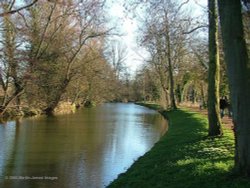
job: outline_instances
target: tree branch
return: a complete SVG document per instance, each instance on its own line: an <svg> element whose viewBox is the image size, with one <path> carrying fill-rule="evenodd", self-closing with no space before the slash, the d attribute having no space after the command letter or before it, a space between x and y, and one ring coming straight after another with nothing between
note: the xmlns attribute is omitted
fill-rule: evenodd
<svg viewBox="0 0 250 188"><path fill-rule="evenodd" d="M36 3L38 2L38 0L34 0L33 2L25 6L18 8L14 10L11 10L6 12L0 13L0 17L2 17L7 16L7 15L16 13L24 9L28 8L32 6ZM13 6L12 4L11 6Z"/></svg>
<svg viewBox="0 0 250 188"><path fill-rule="evenodd" d="M184 1L186 2L181 3L177 9L177 12L179 12L179 11L185 4L189 3L189 0Z"/></svg>
<svg viewBox="0 0 250 188"><path fill-rule="evenodd" d="M185 34L189 34L199 29L203 28L207 28L209 26L207 25L202 25L198 26L188 31L182 33Z"/></svg>
<svg viewBox="0 0 250 188"><path fill-rule="evenodd" d="M15 0L13 0L9 8L10 11L13 7L15 3Z"/></svg>

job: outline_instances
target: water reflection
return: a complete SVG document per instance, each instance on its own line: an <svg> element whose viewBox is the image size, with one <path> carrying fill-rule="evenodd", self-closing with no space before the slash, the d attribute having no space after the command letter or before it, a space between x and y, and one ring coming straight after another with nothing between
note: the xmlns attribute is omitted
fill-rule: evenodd
<svg viewBox="0 0 250 188"><path fill-rule="evenodd" d="M10 122L4 125L0 125L0 187L103 187L116 178L118 174L123 172L140 156L150 149L154 144L166 130L166 124L162 117L154 111L132 104L106 104L92 109L84 109L74 114L64 115L60 115L48 118L44 117L23 119L22 121ZM10 181L11 176L21 176L29 178L36 177L41 179L25 180L20 180L16 177ZM55 177L54 180L45 179L45 177Z"/></svg>

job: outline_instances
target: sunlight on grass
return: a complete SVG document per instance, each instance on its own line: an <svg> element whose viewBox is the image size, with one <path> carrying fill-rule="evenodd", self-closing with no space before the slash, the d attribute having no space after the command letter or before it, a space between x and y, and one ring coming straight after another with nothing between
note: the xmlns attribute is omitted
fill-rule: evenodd
<svg viewBox="0 0 250 188"><path fill-rule="evenodd" d="M242 178L231 178L232 170L234 163L234 138L232 130L226 129L224 131L224 135L220 137L208 137L208 123L207 118L203 115L185 110L164 111L159 105L153 104L140 104L159 111L162 114L169 120L169 130L151 150L139 159L129 168L127 172L120 175L109 187L169 187L173 188L178 187L198 187L209 188L213 187L232 188L238 187L239 188L250 187L250 181Z"/></svg>

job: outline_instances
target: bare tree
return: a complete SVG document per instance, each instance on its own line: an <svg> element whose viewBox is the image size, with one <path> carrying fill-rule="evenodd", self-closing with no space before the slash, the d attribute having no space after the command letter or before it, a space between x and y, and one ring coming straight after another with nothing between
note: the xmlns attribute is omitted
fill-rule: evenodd
<svg viewBox="0 0 250 188"><path fill-rule="evenodd" d="M144 22L145 28L145 32L142 43L149 49L154 56L154 62L156 60L164 63L165 69L168 76L168 86L167 86L169 93L170 101L170 105L173 109L177 108L176 104L175 93L175 76L177 64L179 63L185 54L185 44L187 37L183 35L184 31L188 30L189 24L188 18L183 18L187 16L182 10L183 4L179 4L175 2L171 1L162 1L150 1L148 6L147 13L151 12L147 17Z"/></svg>

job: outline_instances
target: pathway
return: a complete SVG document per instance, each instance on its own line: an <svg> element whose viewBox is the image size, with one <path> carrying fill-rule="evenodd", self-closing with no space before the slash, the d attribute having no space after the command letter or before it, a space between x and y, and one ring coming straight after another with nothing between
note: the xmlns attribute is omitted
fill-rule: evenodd
<svg viewBox="0 0 250 188"><path fill-rule="evenodd" d="M197 106L187 105L182 105L180 106L188 109L191 111L196 112L203 114L207 116L207 113L208 115L207 109L201 109ZM222 118L222 122L225 127L231 129L233 128L233 124L231 116L230 118L227 114Z"/></svg>

